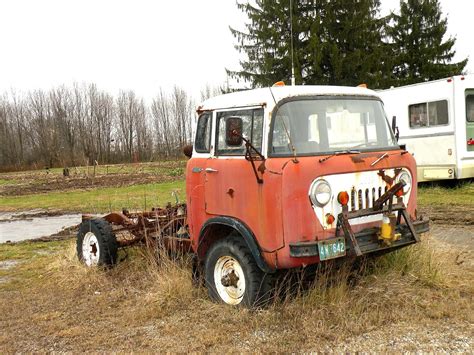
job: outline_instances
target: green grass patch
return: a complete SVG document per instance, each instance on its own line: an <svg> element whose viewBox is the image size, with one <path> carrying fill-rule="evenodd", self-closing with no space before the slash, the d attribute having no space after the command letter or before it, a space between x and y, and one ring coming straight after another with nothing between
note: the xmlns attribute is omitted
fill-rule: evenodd
<svg viewBox="0 0 474 355"><path fill-rule="evenodd" d="M173 182L145 184L118 188L101 188L83 191L52 192L47 194L35 194L0 198L0 209L7 210L25 210L37 208L46 209L57 209L67 211L73 211L85 213L102 213L120 210L125 207L131 211L136 210L144 210L156 206L163 206L169 202L175 203L175 199L172 195L172 191L177 191L180 202L185 202L185 182L181 180Z"/></svg>
<svg viewBox="0 0 474 355"><path fill-rule="evenodd" d="M11 260L30 260L37 256L42 256L46 255L53 254L64 249L65 244L69 242L65 241L34 242L33 242L26 241L19 243L0 243L0 261Z"/></svg>
<svg viewBox="0 0 474 355"><path fill-rule="evenodd" d="M14 185L19 183L20 182L14 179L0 179L0 186L10 185Z"/></svg>
<svg viewBox="0 0 474 355"><path fill-rule="evenodd" d="M468 181L459 184L453 187L446 187L438 184L436 185L420 185L418 188L418 205L465 205L474 206L474 183Z"/></svg>

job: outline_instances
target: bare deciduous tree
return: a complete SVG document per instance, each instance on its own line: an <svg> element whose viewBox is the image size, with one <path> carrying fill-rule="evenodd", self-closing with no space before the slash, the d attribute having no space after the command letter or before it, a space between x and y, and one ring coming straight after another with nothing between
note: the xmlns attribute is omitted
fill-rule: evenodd
<svg viewBox="0 0 474 355"><path fill-rule="evenodd" d="M85 164L144 161L163 158L180 157L182 147L193 140L192 132L196 119L193 100L185 90L176 86L168 93L161 88L149 106L132 91L121 91L116 98L108 93L98 89L95 84L75 84L71 87L62 86L47 90L37 90L24 94L13 91L0 95L0 170L19 169L29 167L75 166ZM208 86L202 90L202 99L218 94L219 89Z"/></svg>

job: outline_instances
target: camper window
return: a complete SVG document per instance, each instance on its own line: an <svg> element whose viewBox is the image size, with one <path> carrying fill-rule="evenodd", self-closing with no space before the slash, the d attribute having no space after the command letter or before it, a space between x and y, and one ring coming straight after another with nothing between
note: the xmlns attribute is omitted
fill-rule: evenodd
<svg viewBox="0 0 474 355"><path fill-rule="evenodd" d="M474 122L474 95L467 95L466 98L466 118L468 122Z"/></svg>
<svg viewBox="0 0 474 355"><path fill-rule="evenodd" d="M435 126L443 125L447 125L449 121L448 118L448 104L446 99L438 101L415 104L409 106L409 122L410 128L430 127Z"/></svg>

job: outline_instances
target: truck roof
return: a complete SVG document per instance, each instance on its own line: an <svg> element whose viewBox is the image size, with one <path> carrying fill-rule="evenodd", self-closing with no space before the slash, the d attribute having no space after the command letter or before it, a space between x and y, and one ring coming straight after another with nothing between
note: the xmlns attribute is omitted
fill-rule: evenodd
<svg viewBox="0 0 474 355"><path fill-rule="evenodd" d="M204 101L197 109L198 112L211 110L251 106L272 105L288 97L303 96L340 96L345 95L356 96L373 97L380 98L378 94L374 91L361 87L329 86L324 86L306 85L304 86L282 86L270 87L241 91L217 96Z"/></svg>

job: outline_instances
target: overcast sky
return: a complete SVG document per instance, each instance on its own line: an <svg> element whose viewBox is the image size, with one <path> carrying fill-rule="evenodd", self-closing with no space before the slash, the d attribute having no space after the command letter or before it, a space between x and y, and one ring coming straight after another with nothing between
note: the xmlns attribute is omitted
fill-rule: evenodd
<svg viewBox="0 0 474 355"><path fill-rule="evenodd" d="M159 88L170 89L174 84L183 87L198 98L200 90L205 84L218 85L226 81L225 68L237 69L239 56L233 46L234 40L228 29L229 25L241 28L245 18L237 8L234 0L183 0L179 1L141 0L0 0L0 92L12 88L24 91L77 82L94 82L101 88L115 94L120 89L131 89L148 99L155 95ZM448 32L457 36L457 60L470 56L468 71L474 73L474 49L472 38L472 16L474 8L474 0L441 0L443 12L448 16ZM398 0L382 0L383 13L398 7Z"/></svg>

